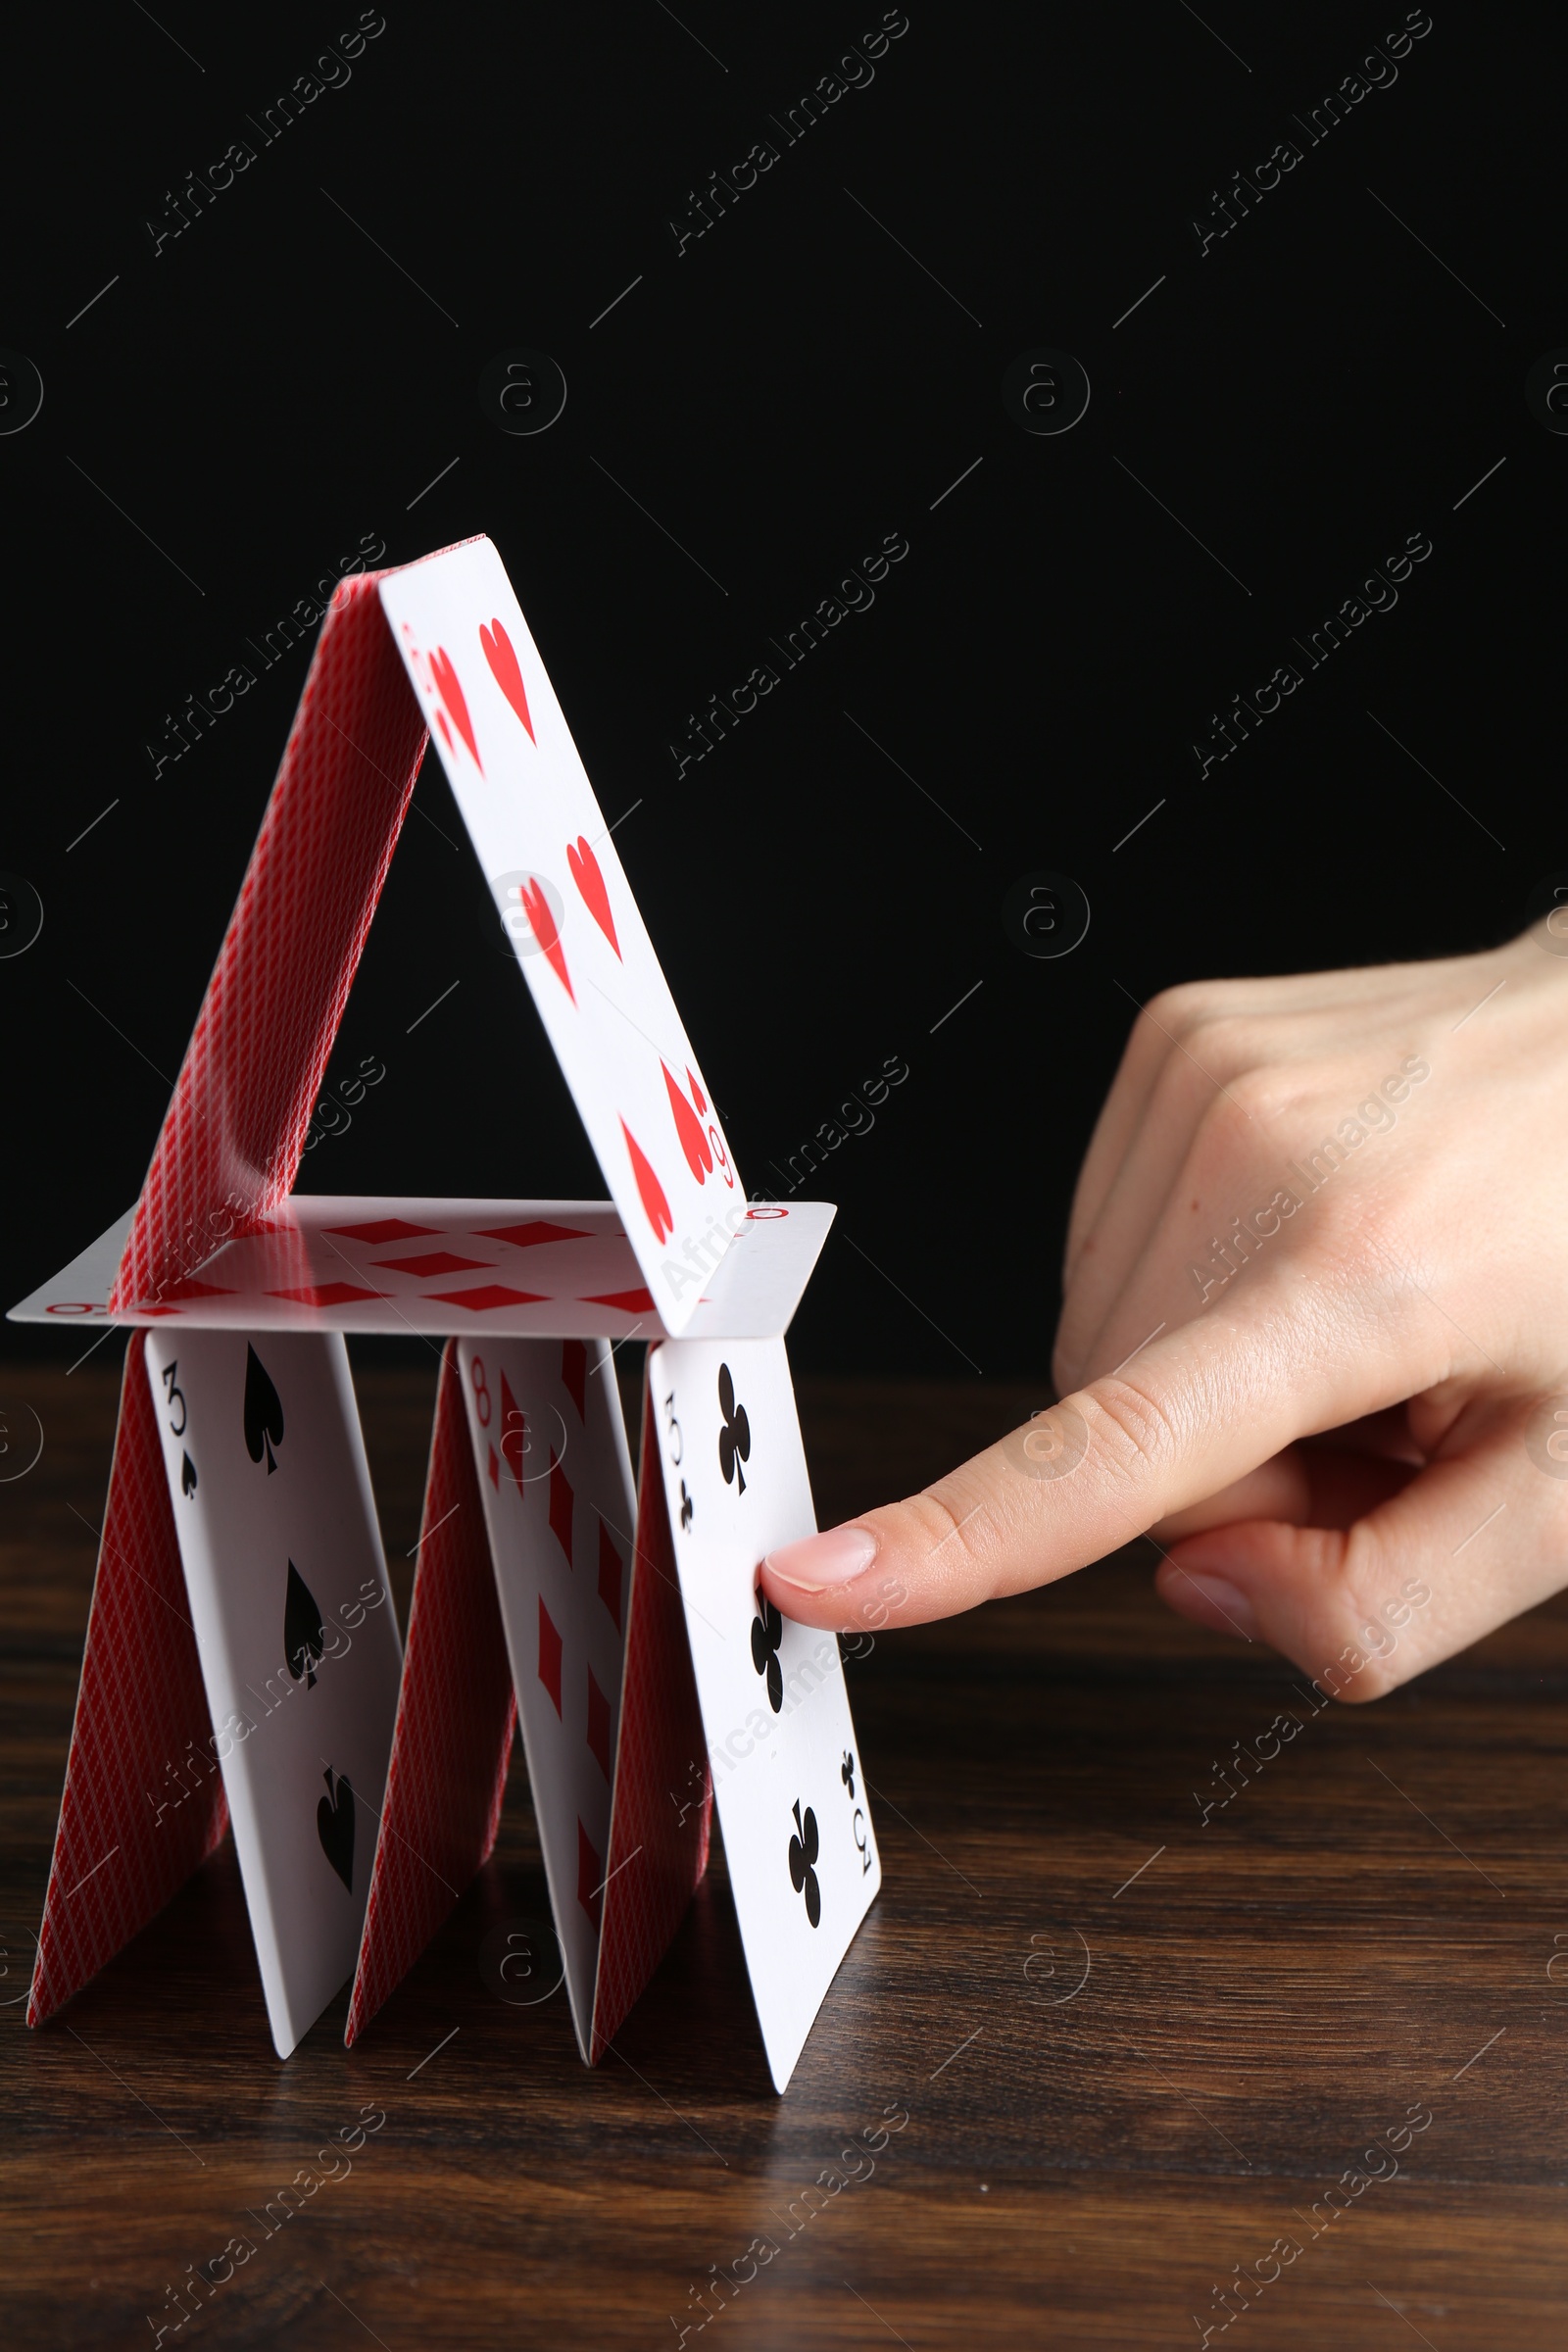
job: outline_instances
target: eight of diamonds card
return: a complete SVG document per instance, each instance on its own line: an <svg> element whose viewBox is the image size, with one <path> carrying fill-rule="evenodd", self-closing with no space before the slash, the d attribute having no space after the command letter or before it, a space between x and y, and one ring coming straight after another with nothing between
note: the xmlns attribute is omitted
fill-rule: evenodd
<svg viewBox="0 0 1568 2352"><path fill-rule="evenodd" d="M608 1342L568 1340L462 1342L459 1362L527 1759L534 1807L579 2048L589 2055L622 1683L622 1656L636 1508L624 1424Z"/></svg>
<svg viewBox="0 0 1568 2352"><path fill-rule="evenodd" d="M815 1532L814 1515L784 1341L670 1342L650 1352L647 1380L662 1449L674 1550L728 1870L756 2006L775 2088L784 2090L822 1999L881 1882L836 1637L784 1620L759 1592L759 1568L768 1549Z"/></svg>

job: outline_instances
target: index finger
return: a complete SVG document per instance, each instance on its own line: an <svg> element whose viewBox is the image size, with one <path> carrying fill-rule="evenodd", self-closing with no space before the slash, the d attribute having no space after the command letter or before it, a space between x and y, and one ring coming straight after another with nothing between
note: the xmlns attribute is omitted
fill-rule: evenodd
<svg viewBox="0 0 1568 2352"><path fill-rule="evenodd" d="M830 1629L923 1622L1056 1579L1108 1553L1169 1516L1232 1485L1299 1438L1380 1409L1439 1381L1446 1369L1440 1333L1418 1329L1403 1351L1370 1342L1381 1310L1348 1285L1314 1288L1307 1304L1299 1283L1261 1285L1232 1308L1189 1323L1140 1352L1132 1365L1076 1391L912 1497L870 1511L826 1533L779 1547L762 1562L762 1586L783 1614L799 1622Z"/></svg>

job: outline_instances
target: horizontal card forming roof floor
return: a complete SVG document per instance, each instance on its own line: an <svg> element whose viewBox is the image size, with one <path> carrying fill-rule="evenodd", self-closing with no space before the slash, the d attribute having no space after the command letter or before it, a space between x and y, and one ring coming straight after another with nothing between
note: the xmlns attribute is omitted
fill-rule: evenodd
<svg viewBox="0 0 1568 2352"><path fill-rule="evenodd" d="M129 1210L55 1277L10 1310L9 1320L43 1324L93 1320L146 1327L177 1318L196 1328L318 1330L437 1336L481 1331L515 1337L662 1337L666 1335L613 1202L322 1196L294 1196L268 1218L257 1218L154 1297L111 1313L107 1304L134 1212ZM778 1336L788 1327L825 1241L835 1210L829 1203L750 1206L738 1222L734 1246L688 1244L689 1281L703 1293L684 1336L714 1339Z"/></svg>

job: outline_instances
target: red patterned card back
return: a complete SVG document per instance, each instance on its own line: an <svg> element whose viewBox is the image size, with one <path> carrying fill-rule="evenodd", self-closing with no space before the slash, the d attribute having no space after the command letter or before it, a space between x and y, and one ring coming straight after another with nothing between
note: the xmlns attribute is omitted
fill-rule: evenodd
<svg viewBox="0 0 1568 2352"><path fill-rule="evenodd" d="M514 1693L463 1397L455 1339L444 1348L397 1716L363 1937L345 2034L350 2047L419 1956L495 1845L515 1719Z"/></svg>
<svg viewBox="0 0 1568 2352"><path fill-rule="evenodd" d="M112 1295L112 1308L148 1300L194 1271L229 1233L251 1229L290 1194L336 1032L427 740L423 720L385 620L373 573L341 581L321 629L283 760L156 1148Z"/></svg>
<svg viewBox="0 0 1568 2352"><path fill-rule="evenodd" d="M119 1422L64 1790L27 2015L29 2026L47 2019L149 1922L221 1839L229 1819L181 1566L162 1448L138 1332L131 1334L125 1357Z"/></svg>
<svg viewBox="0 0 1568 2352"><path fill-rule="evenodd" d="M672 1547L652 1396L645 1394L634 1569L631 1587L610 1847L607 1861L590 2056L596 2064L649 1981L678 1929L709 1861L712 1788Z"/></svg>

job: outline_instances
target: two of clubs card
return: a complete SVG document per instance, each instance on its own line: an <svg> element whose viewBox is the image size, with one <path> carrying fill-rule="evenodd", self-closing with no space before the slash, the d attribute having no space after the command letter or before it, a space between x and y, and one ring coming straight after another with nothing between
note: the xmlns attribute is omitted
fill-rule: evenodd
<svg viewBox="0 0 1568 2352"><path fill-rule="evenodd" d="M620 1713L625 1623L630 1592L636 1509L630 1459L609 1344L569 1340L461 1342L458 1359L544 1861L579 2048L589 2058Z"/></svg>

